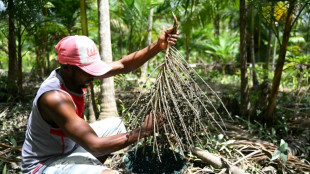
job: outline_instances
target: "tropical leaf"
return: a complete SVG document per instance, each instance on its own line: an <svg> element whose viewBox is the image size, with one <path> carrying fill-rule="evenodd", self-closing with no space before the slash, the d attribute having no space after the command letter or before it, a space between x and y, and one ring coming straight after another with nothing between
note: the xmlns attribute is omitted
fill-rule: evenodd
<svg viewBox="0 0 310 174"><path fill-rule="evenodd" d="M278 149L277 148L273 154L271 161L278 159L280 156L280 160L285 163L287 162L288 158L288 145L282 138L280 144L280 145Z"/></svg>
<svg viewBox="0 0 310 174"><path fill-rule="evenodd" d="M288 144L282 139L281 140L279 150L279 151L283 153L286 152L287 152L288 148Z"/></svg>
<svg viewBox="0 0 310 174"><path fill-rule="evenodd" d="M210 37L207 44L206 43L207 50L205 50L205 52L213 56L214 60L217 62L225 62L223 63L229 62L233 62L235 57L238 53L239 47L239 41L238 43L239 37L234 34L236 33L232 34L228 32L224 32L218 37L220 38L213 37L215 36L210 35Z"/></svg>
<svg viewBox="0 0 310 174"><path fill-rule="evenodd" d="M272 157L271 161L275 160L279 158L281 153L279 150L275 150L272 156Z"/></svg>
<svg viewBox="0 0 310 174"><path fill-rule="evenodd" d="M278 2L277 2L275 7L274 10L274 16L277 21L279 21L281 19L286 17L287 13L287 4L283 3L285 2L280 1Z"/></svg>

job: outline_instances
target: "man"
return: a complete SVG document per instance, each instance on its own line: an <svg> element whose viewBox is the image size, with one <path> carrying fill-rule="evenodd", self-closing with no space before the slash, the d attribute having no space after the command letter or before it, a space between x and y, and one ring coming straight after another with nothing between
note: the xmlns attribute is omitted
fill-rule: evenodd
<svg viewBox="0 0 310 174"><path fill-rule="evenodd" d="M174 28L163 31L157 41L153 42L150 46L131 54L115 62L105 63L101 61L96 45L92 40L85 36L69 36L62 39L55 47L58 53L58 59L62 66L54 70L46 80L41 85L34 100L32 109L27 126L26 136L22 152L22 173L118 173L103 166L99 159L105 159L106 155L126 147L135 142L140 138L147 137L153 133L154 115L148 115L140 128L127 132L124 126L119 118L109 118L90 125L83 120L84 106L84 90L92 80L96 79L105 78L122 73L127 73L139 67L159 52L167 48L168 44L173 46L177 40L179 34L170 34ZM157 124L161 124L163 120L162 115L156 115Z"/></svg>

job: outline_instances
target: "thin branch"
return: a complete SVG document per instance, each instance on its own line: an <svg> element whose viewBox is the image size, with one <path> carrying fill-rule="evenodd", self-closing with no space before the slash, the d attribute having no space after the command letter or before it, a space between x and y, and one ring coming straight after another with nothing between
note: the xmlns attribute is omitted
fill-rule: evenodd
<svg viewBox="0 0 310 174"><path fill-rule="evenodd" d="M308 0L301 9L301 11L300 9L296 17L293 22L292 21L291 27L293 27L295 23L304 9L310 2L310 0Z"/></svg>

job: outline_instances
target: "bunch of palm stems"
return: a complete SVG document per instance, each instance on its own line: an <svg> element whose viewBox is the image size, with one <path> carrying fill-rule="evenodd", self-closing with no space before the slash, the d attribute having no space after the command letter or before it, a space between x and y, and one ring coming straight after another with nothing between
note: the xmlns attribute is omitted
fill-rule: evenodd
<svg viewBox="0 0 310 174"><path fill-rule="evenodd" d="M125 114L125 115L129 115L129 126L131 130L142 125L145 116L149 114L155 115L160 113L165 116L163 128L159 129L157 122L156 117L153 117L155 122L154 129L154 134L152 143L154 152L161 148L166 148L170 147L177 150L182 154L190 147L194 146L197 142L202 144L201 139L206 137L210 137L209 133L210 127L216 128L219 130L223 130L218 121L222 122L221 116L217 110L213 100L207 96L207 92L211 92L223 107L229 115L228 111L218 96L193 68L191 68L189 64L179 52L174 47L168 46L164 60L157 68L161 68L154 83L147 93L141 93ZM196 82L195 77L200 78L203 83L208 87L209 91L203 91Z"/></svg>

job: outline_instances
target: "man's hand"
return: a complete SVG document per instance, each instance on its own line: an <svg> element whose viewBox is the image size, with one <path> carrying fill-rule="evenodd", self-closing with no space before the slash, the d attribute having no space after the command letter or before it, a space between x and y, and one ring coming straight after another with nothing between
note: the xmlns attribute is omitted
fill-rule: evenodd
<svg viewBox="0 0 310 174"><path fill-rule="evenodd" d="M175 34L171 34L171 33L174 29L174 27L170 28L172 29L167 30L163 30L161 33L161 34L158 39L158 43L160 48L163 49L167 49L169 43L170 46L174 46L177 40L179 35L179 31Z"/></svg>
<svg viewBox="0 0 310 174"><path fill-rule="evenodd" d="M164 122L164 120L165 116L159 113L157 115L156 113L156 118L153 114L147 115L142 126L141 127L141 133L142 137L147 137L151 135L154 131L156 129L158 129L162 127ZM154 123L155 125L157 127L154 127Z"/></svg>

